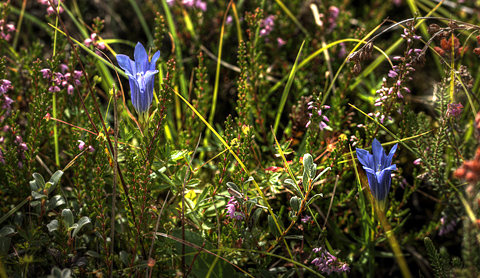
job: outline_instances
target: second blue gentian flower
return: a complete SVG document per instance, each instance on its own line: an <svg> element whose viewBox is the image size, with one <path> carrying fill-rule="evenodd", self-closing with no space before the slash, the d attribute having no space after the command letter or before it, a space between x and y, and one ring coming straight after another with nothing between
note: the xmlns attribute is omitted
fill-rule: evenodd
<svg viewBox="0 0 480 278"><path fill-rule="evenodd" d="M129 81L131 92L131 98L132 104L139 116L140 123L143 125L148 121L148 112L153 99L154 81L154 77L158 70L156 70L156 63L160 55L160 51L157 51L149 62L148 54L141 43L137 43L134 53L134 60L131 60L127 55L117 54L116 58L120 67L124 70L126 75L129 77Z"/></svg>
<svg viewBox="0 0 480 278"><path fill-rule="evenodd" d="M362 165L366 172L371 192L374 197L379 204L381 209L385 209L387 197L391 186L391 172L397 169L395 164L392 165L393 156L399 144L394 145L387 156L383 148L378 140L374 139L372 146L372 154L363 149L356 148L357 158Z"/></svg>

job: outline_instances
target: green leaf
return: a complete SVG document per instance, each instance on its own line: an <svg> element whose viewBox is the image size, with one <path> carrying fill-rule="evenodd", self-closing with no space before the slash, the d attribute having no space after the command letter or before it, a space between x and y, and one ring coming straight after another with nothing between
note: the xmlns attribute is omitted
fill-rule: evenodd
<svg viewBox="0 0 480 278"><path fill-rule="evenodd" d="M103 257L100 254L94 251L88 250L90 251L85 252L85 255L91 256L98 259L100 259Z"/></svg>
<svg viewBox="0 0 480 278"><path fill-rule="evenodd" d="M129 265L129 256L127 252L122 250L121 252L120 250L120 255L121 261L122 261L124 265L128 267Z"/></svg>
<svg viewBox="0 0 480 278"><path fill-rule="evenodd" d="M69 209L64 209L62 212L63 220L67 228L67 229L71 227L74 223L74 217L72 211Z"/></svg>
<svg viewBox="0 0 480 278"><path fill-rule="evenodd" d="M72 236L72 238L76 236L76 234L80 231L83 226L91 222L90 218L86 216L84 216L78 221L78 225L74 230Z"/></svg>
<svg viewBox="0 0 480 278"><path fill-rule="evenodd" d="M34 180L30 181L29 183L31 191L35 191L35 192L39 190L41 188L36 184L38 183Z"/></svg>
<svg viewBox="0 0 480 278"><path fill-rule="evenodd" d="M298 187L293 180L289 179L287 179L283 182L285 183L292 186L292 187L298 196L302 196L303 195L299 188Z"/></svg>
<svg viewBox="0 0 480 278"><path fill-rule="evenodd" d="M6 237L8 235L15 233L15 230L13 228L6 226L5 226L1 229L0 230L0 238L2 237Z"/></svg>
<svg viewBox="0 0 480 278"><path fill-rule="evenodd" d="M227 182L227 187L238 192L242 192L235 183L231 182Z"/></svg>
<svg viewBox="0 0 480 278"><path fill-rule="evenodd" d="M32 175L35 180L37 187L37 188L38 189L34 190L35 191L39 189L38 188L44 189L45 187L45 181L42 175L38 173L33 173L33 175Z"/></svg>
<svg viewBox="0 0 480 278"><path fill-rule="evenodd" d="M307 202L307 206L308 206L312 203L317 199L324 196L322 195L324 194L320 193L315 195Z"/></svg>
<svg viewBox="0 0 480 278"><path fill-rule="evenodd" d="M55 189L57 184L64 172L60 170L57 170L52 176L49 181L49 183L53 184L48 189L48 193L46 194L50 194Z"/></svg>
<svg viewBox="0 0 480 278"><path fill-rule="evenodd" d="M297 196L293 196L290 200L290 203L291 207L296 214L300 209L302 200L298 197Z"/></svg>
<svg viewBox="0 0 480 278"><path fill-rule="evenodd" d="M50 199L47 204L47 211L51 210L57 207L66 203L63 197L59 195L56 195Z"/></svg>
<svg viewBox="0 0 480 278"><path fill-rule="evenodd" d="M270 231L276 238L279 238L281 236L281 232L277 227L275 223L275 221L271 215L268 215L268 223ZM277 216L276 216L278 224L279 224L281 228L283 228L283 224Z"/></svg>
<svg viewBox="0 0 480 278"><path fill-rule="evenodd" d="M33 198L34 198L34 200L40 199L47 198L47 196L43 194L37 193L36 191L32 191L31 193Z"/></svg>
<svg viewBox="0 0 480 278"><path fill-rule="evenodd" d="M327 172L327 171L331 169L331 167L328 167L322 171L313 181L312 183L316 182L322 175L323 177L323 174Z"/></svg>
<svg viewBox="0 0 480 278"><path fill-rule="evenodd" d="M260 215L262 211L262 209L257 209L253 212L252 221L254 226L256 226L258 221L260 217Z"/></svg>
<svg viewBox="0 0 480 278"><path fill-rule="evenodd" d="M56 220L52 220L48 225L47 223L47 227L49 232L53 232L53 231L57 230L59 225L58 220L54 219Z"/></svg>

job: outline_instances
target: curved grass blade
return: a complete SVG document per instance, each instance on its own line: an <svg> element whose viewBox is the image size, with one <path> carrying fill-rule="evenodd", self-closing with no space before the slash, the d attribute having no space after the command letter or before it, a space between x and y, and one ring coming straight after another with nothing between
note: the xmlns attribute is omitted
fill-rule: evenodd
<svg viewBox="0 0 480 278"><path fill-rule="evenodd" d="M303 41L299 50L294 64L292 68L286 85L282 95L280 103L277 110L276 117L274 125L273 134L276 135L283 110L294 79L297 68L297 65L305 43L305 41Z"/></svg>

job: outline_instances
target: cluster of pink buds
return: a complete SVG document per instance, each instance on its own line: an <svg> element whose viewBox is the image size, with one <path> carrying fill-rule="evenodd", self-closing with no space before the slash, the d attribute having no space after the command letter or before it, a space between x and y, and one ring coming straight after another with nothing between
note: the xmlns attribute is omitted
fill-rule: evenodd
<svg viewBox="0 0 480 278"><path fill-rule="evenodd" d="M0 38L5 39L3 40L9 41L11 38L11 34L15 32L16 30L14 24L10 23L6 24L4 19L1 19L0 22Z"/></svg>
<svg viewBox="0 0 480 278"><path fill-rule="evenodd" d="M318 127L319 125L320 130L322 130L328 127L329 126L325 123L330 121L329 120L325 115L322 115L322 109L329 109L330 107L331 106L324 105L320 107L313 101L312 101L308 103L308 108L306 109L312 110L313 113L308 114L310 119L307 123L306 125L307 129L309 125L313 122L319 122ZM316 114L317 115L319 116L317 118ZM319 120L317 119L320 118Z"/></svg>
<svg viewBox="0 0 480 278"><path fill-rule="evenodd" d="M7 95L7 91L13 88L10 81L5 79L0 79L0 103L2 103L1 109L6 110L6 111L2 116L0 119L0 123L4 118L10 114L11 110L11 106L14 101L10 98Z"/></svg>
<svg viewBox="0 0 480 278"><path fill-rule="evenodd" d="M52 0L53 4L54 4L55 8L55 9L51 6L49 0L38 0L38 4L39 3L43 5L48 6L47 10L47 14L50 15L55 14L55 10L58 7L58 12L61 13L64 11L63 7L60 5L58 0ZM59 1L62 2L63 2L63 0Z"/></svg>
<svg viewBox="0 0 480 278"><path fill-rule="evenodd" d="M74 88L73 84L80 87L81 83L80 80L82 76L82 71L73 70L74 73L68 72L68 66L64 64L60 64L60 72L54 72L52 74L51 70L46 68L41 70L44 79L47 79L54 84L47 89L51 92L58 92L61 90L59 86L67 89L67 94L73 94Z"/></svg>
<svg viewBox="0 0 480 278"><path fill-rule="evenodd" d="M93 45L94 48L96 49L103 50L106 48L104 43L98 41L98 36L96 33L92 33L90 36L90 38L85 39L84 42L85 46L89 47ZM97 55L101 55L101 54L98 50L94 50Z"/></svg>

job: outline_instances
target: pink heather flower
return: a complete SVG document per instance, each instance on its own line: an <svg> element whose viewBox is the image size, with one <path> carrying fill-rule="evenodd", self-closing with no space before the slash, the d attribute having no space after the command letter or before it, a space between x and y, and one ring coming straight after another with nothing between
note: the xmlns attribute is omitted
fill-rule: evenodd
<svg viewBox="0 0 480 278"><path fill-rule="evenodd" d="M278 37L280 38L277 38L277 41L278 47L281 47L286 44L286 40L285 42L282 38Z"/></svg>
<svg viewBox="0 0 480 278"><path fill-rule="evenodd" d="M92 40L89 38L88 38L84 40L84 43L86 47L90 47L92 43Z"/></svg>
<svg viewBox="0 0 480 278"><path fill-rule="evenodd" d="M241 220L246 217L245 216L242 212L237 211L237 207L238 209L240 205L239 205L234 196L232 196L226 206L227 212L227 214L230 218L238 220Z"/></svg>
<svg viewBox="0 0 480 278"><path fill-rule="evenodd" d="M67 93L70 95L72 95L74 91L74 88L70 83L67 88Z"/></svg>
<svg viewBox="0 0 480 278"><path fill-rule="evenodd" d="M414 160L413 164L416 165L420 165L422 160L423 159L419 158L415 160Z"/></svg>
<svg viewBox="0 0 480 278"><path fill-rule="evenodd" d="M301 220L303 223L307 223L311 218L310 216L306 215L305 216L301 218Z"/></svg>
<svg viewBox="0 0 480 278"><path fill-rule="evenodd" d="M444 216L440 219L441 226L439 232L439 236L442 236L447 234L451 232L455 229L456 223L455 219L448 222L447 223L447 218L448 217Z"/></svg>
<svg viewBox="0 0 480 278"><path fill-rule="evenodd" d="M321 272L329 275L335 272L337 273L346 272L350 270L350 268L346 263L342 262L341 262L334 256L328 252L328 251L321 247L317 248L312 249L315 253L319 253L320 257L315 258L311 263L316 265Z"/></svg>
<svg viewBox="0 0 480 278"><path fill-rule="evenodd" d="M269 15L264 19L262 20L260 26L261 24L260 36L266 36L270 34L273 30L274 26L274 22L275 16L271 15Z"/></svg>
<svg viewBox="0 0 480 278"><path fill-rule="evenodd" d="M26 143L22 143L18 146L20 146L20 150L25 151L29 150L28 149L28 145L27 147Z"/></svg>
<svg viewBox="0 0 480 278"><path fill-rule="evenodd" d="M41 74L42 72L43 78L49 78L51 77L51 73L50 69L44 69L40 70Z"/></svg>
<svg viewBox="0 0 480 278"><path fill-rule="evenodd" d="M15 138L14 142L17 144L19 144L23 142L22 138L21 137L17 135Z"/></svg>
<svg viewBox="0 0 480 278"><path fill-rule="evenodd" d="M81 150L79 151L83 151L85 147L85 142L81 140L78 140L79 143L78 148Z"/></svg>
<svg viewBox="0 0 480 278"><path fill-rule="evenodd" d="M399 75L398 74L398 73L392 70L390 70L388 74L389 77L394 78Z"/></svg>
<svg viewBox="0 0 480 278"><path fill-rule="evenodd" d="M2 150L0 148L0 161L2 164L6 164L5 163Z"/></svg>
<svg viewBox="0 0 480 278"><path fill-rule="evenodd" d="M450 104L448 104L447 112L447 116L453 117L457 117L460 116L463 109L463 105L460 103L456 104L452 103Z"/></svg>
<svg viewBox="0 0 480 278"><path fill-rule="evenodd" d="M59 92L60 90L61 89L57 86L50 86L48 90L53 93L54 92Z"/></svg>
<svg viewBox="0 0 480 278"><path fill-rule="evenodd" d="M87 149L88 154L89 153L92 153L96 150L92 147L94 146L89 145Z"/></svg>
<svg viewBox="0 0 480 278"><path fill-rule="evenodd" d="M207 6L206 2L201 1L197 0L195 4L195 6L204 12L207 10Z"/></svg>

